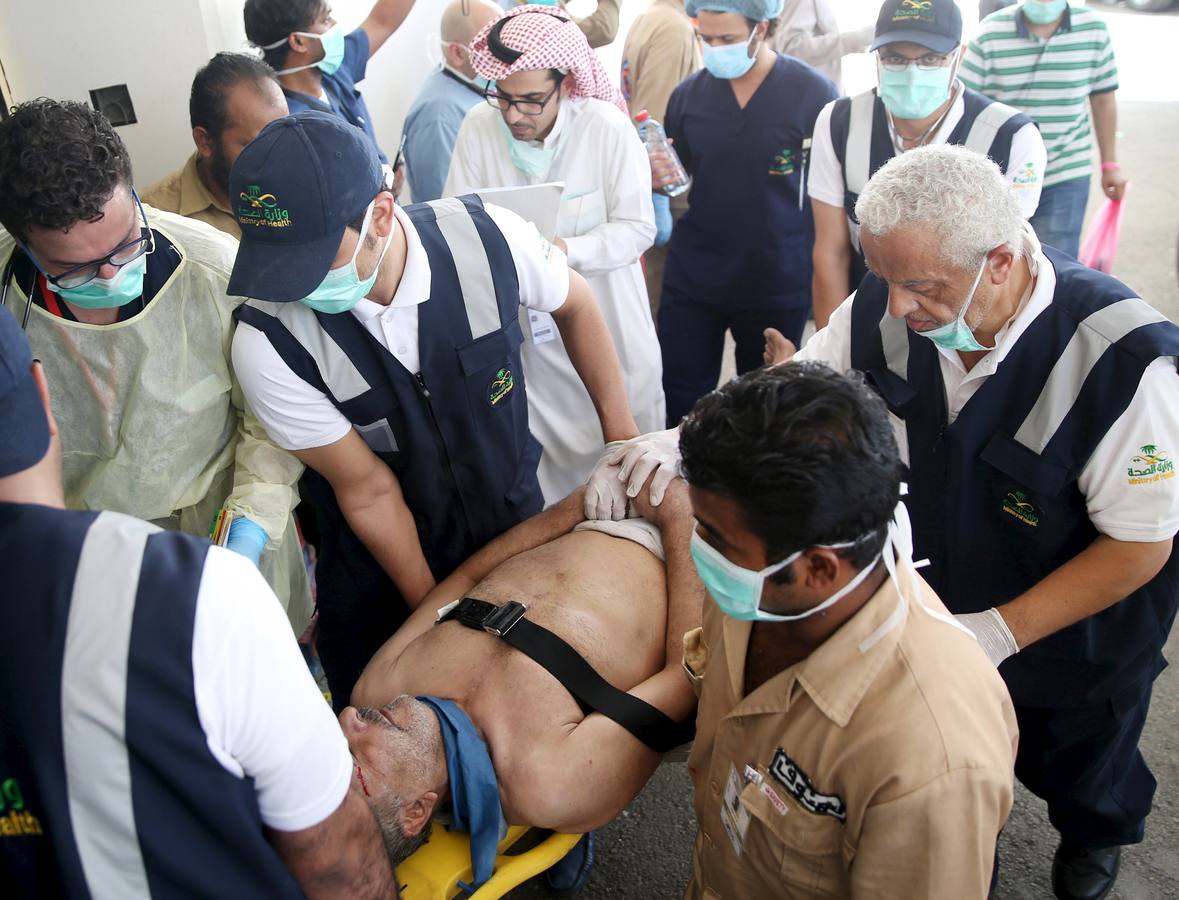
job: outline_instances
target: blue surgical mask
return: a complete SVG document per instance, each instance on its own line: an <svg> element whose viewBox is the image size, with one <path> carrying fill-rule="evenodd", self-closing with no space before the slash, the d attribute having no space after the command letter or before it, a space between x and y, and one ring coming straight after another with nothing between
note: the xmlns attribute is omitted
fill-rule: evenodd
<svg viewBox="0 0 1179 900"><path fill-rule="evenodd" d="M512 135L509 127L501 115L498 119L499 126L505 137L510 160L517 169L532 177L544 179L548 174L556 151L556 146L537 147L527 142L516 140Z"/></svg>
<svg viewBox="0 0 1179 900"><path fill-rule="evenodd" d="M931 70L924 70L911 63L899 72L886 69L878 63L879 95L887 110L896 118L910 120L921 120L931 115L949 98L954 70L953 65Z"/></svg>
<svg viewBox="0 0 1179 900"><path fill-rule="evenodd" d="M755 56L750 54L750 45L756 34L756 29L743 44L733 44L717 46L702 45L703 66L716 78L730 80L741 77L751 69L755 61Z"/></svg>
<svg viewBox="0 0 1179 900"><path fill-rule="evenodd" d="M370 203L352 258L348 263L335 269L330 269L319 286L300 301L314 310L327 314L338 314L350 311L371 291L377 279L384 256L392 242L395 231L391 231L370 276L362 281L359 277L357 267L357 257L364 244L373 209Z"/></svg>
<svg viewBox="0 0 1179 900"><path fill-rule="evenodd" d="M951 350L975 352L994 348L986 348L977 341L972 330L965 321L965 315L973 300L989 257L984 258L969 294L955 321L931 330L917 332L922 336L929 339L939 346Z"/></svg>
<svg viewBox="0 0 1179 900"><path fill-rule="evenodd" d="M764 612L760 606L766 578L785 568L801 557L803 550L798 550L779 562L758 571L743 568L730 561L693 531L690 543L690 553L700 578L716 604L725 615L738 620L774 622L796 621L808 618L829 608L860 585L875 567L876 560L865 567L841 589L816 606L798 614L784 615ZM815 546L831 549L849 548L861 541Z"/></svg>
<svg viewBox="0 0 1179 900"><path fill-rule="evenodd" d="M277 71L275 75L285 75L315 67L319 68L324 75L331 75L338 71L343 61L345 53L345 36L340 26L336 24L331 26L328 30L321 34L309 32L294 32L303 37L319 40L323 46L324 54L323 58L315 63ZM287 37L262 47L262 49L274 49L287 42Z"/></svg>
<svg viewBox="0 0 1179 900"><path fill-rule="evenodd" d="M115 276L109 279L97 278L77 287L69 288L59 287L50 282L46 282L49 288L71 304L84 309L109 309L121 307L139 298L143 292L143 284L147 266L147 256L143 255L120 267Z"/></svg>
<svg viewBox="0 0 1179 900"><path fill-rule="evenodd" d="M1050 24L1058 20L1064 12L1067 6L1067 0L1025 0L1022 6L1022 12L1029 22L1040 25Z"/></svg>

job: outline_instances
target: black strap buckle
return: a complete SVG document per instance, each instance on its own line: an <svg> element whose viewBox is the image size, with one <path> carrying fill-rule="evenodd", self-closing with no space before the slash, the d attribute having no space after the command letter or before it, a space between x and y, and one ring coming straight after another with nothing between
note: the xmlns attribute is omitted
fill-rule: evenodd
<svg viewBox="0 0 1179 900"><path fill-rule="evenodd" d="M524 616L527 606L517 601L510 601L500 606L473 598L464 598L449 606L439 610L438 622L454 619L467 627L483 630L497 637L505 637Z"/></svg>

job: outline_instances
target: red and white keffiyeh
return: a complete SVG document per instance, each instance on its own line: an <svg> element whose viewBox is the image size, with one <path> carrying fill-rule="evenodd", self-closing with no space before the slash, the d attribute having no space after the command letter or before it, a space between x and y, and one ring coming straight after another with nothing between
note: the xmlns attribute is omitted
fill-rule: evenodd
<svg viewBox="0 0 1179 900"><path fill-rule="evenodd" d="M471 62L479 75L496 82L517 72L544 69L560 69L569 73L573 80L570 96L595 98L613 103L629 116L626 103L620 91L612 82L578 26L568 15L558 8L539 5L527 5L514 8L483 28L470 43ZM523 54L512 63L505 62L493 54L489 47L489 33L507 19L498 35L503 45Z"/></svg>

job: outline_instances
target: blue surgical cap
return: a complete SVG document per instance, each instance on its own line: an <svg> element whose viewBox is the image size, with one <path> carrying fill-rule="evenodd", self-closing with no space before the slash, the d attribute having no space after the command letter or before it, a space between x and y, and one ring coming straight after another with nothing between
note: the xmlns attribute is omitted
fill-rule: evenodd
<svg viewBox="0 0 1179 900"><path fill-rule="evenodd" d="M699 11L728 12L739 14L755 21L776 20L783 10L784 0L686 0L686 12L689 17L694 17Z"/></svg>

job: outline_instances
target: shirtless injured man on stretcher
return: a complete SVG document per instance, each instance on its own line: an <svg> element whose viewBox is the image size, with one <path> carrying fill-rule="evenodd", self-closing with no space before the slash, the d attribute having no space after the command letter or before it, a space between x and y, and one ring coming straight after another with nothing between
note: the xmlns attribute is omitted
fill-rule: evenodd
<svg viewBox="0 0 1179 900"><path fill-rule="evenodd" d="M666 751L690 739L697 699L681 663L683 634L699 625L704 592L688 552L694 522L683 481L678 481L659 508L650 508L645 493L631 502L644 519L585 522L581 490L494 540L438 585L366 667L340 720L356 763L355 776L382 823L391 855L405 857L423 841L437 805L450 795L456 824L472 834L472 846L499 839L478 832L515 823L575 834L593 830L616 818L649 779Z"/></svg>

